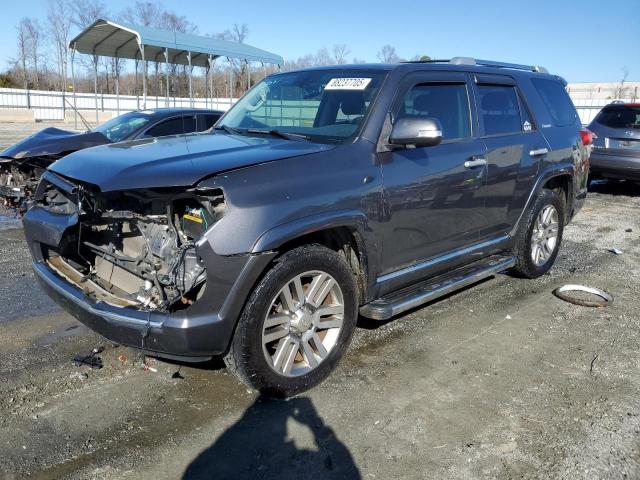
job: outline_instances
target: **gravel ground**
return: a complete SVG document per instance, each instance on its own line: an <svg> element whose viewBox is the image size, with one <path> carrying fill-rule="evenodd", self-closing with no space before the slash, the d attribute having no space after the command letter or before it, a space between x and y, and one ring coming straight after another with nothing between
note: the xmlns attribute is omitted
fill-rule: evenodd
<svg viewBox="0 0 640 480"><path fill-rule="evenodd" d="M199 366L150 360L157 373L141 369L142 356L134 350L110 344L52 304L35 283L20 228L0 229L0 299L4 305L0 318L0 478L72 479L337 478L389 479L640 478L640 304L640 187L626 184L595 184L583 210L568 228L556 266L545 276L532 282L502 275L385 323L362 320L346 358L324 385L287 402L268 401L242 387L217 360ZM553 297L551 291L564 283L581 283L605 289L616 297L612 306L598 309L574 306ZM102 370L74 367L72 357L103 345ZM624 251L620 256L607 251L612 246Z"/></svg>

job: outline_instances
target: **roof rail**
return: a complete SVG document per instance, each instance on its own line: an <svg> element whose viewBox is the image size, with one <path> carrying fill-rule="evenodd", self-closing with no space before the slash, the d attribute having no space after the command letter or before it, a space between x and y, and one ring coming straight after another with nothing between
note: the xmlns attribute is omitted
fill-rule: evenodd
<svg viewBox="0 0 640 480"><path fill-rule="evenodd" d="M547 69L543 67L501 62L488 60L482 60L469 57L455 57L448 60L444 59L434 60L429 60L423 63L448 63L453 65L488 66L492 67L513 69L530 71L544 73L549 73Z"/></svg>

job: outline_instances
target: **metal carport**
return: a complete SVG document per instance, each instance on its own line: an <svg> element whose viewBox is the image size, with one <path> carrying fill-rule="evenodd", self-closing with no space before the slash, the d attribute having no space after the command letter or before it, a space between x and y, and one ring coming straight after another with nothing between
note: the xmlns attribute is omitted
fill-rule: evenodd
<svg viewBox="0 0 640 480"><path fill-rule="evenodd" d="M191 102L193 98L192 81L192 71L195 66L205 67L205 83L216 58L222 57L228 60L237 59L247 62L259 62L263 65L268 64L283 65L283 57L246 44L238 43L190 34L98 19L69 42L75 110L75 83L74 56L76 52L92 55L94 68L94 90L97 98L97 73L98 57L103 56L119 59L130 59L135 61L135 73L137 78L139 61L143 63L143 108L146 108L147 92L147 61L164 62L166 67L166 103L169 104L169 64L188 65L189 85L189 95ZM119 95L119 69L116 69L116 95Z"/></svg>

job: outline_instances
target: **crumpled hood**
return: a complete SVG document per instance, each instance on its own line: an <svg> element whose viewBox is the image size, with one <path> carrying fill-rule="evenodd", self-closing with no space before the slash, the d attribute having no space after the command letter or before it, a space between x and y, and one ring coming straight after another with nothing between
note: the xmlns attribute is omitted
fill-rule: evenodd
<svg viewBox="0 0 640 480"><path fill-rule="evenodd" d="M0 153L0 157L18 159L26 159L38 156L58 155L62 153L73 152L87 148L110 143L109 139L99 132L90 132L80 133L51 127L42 130L31 135L22 140Z"/></svg>
<svg viewBox="0 0 640 480"><path fill-rule="evenodd" d="M277 138L220 134L190 135L138 140L107 145L76 152L55 162L49 169L65 177L97 185L103 192L126 189L189 186L196 184L202 178L226 171L260 163L333 149L335 146L298 141L290 141Z"/></svg>

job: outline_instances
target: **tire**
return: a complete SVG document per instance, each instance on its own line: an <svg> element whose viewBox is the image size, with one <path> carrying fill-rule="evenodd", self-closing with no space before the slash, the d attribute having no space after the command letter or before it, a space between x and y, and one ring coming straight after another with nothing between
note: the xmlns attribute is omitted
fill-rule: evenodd
<svg viewBox="0 0 640 480"><path fill-rule="evenodd" d="M241 315L225 361L229 369L246 385L271 397L290 397L313 387L323 381L336 366L350 343L357 319L358 297L355 276L346 261L335 251L320 245L308 245L296 248L282 255L253 290ZM340 316L340 302L343 307Z"/></svg>
<svg viewBox="0 0 640 480"><path fill-rule="evenodd" d="M516 239L514 250L514 255L517 262L511 271L518 276L531 279L542 276L553 266L561 244L564 227L565 209L565 203L559 194L555 191L543 189L540 193L526 217L526 221L520 226ZM548 222L548 229L545 223L539 224L538 222L543 219L542 215L547 215L554 210L557 221L555 242L549 242L545 238L550 237L553 226L553 221ZM536 245L544 251L542 255L539 250L533 251ZM538 228L538 224L544 228Z"/></svg>

